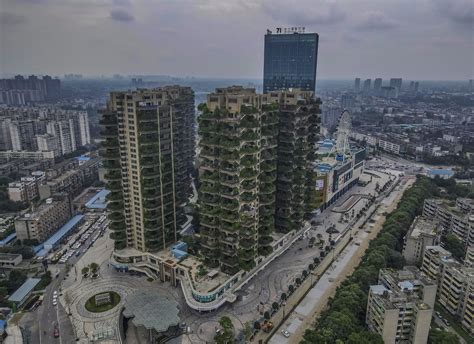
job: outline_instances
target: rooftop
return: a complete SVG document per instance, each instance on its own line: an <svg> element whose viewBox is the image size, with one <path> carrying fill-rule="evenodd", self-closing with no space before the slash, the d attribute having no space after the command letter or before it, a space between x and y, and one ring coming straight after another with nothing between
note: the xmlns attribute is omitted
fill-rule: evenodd
<svg viewBox="0 0 474 344"><path fill-rule="evenodd" d="M14 302L22 302L25 298L35 287L40 281L40 279L38 278L28 278L8 299L9 301Z"/></svg>
<svg viewBox="0 0 474 344"><path fill-rule="evenodd" d="M38 252L37 256L41 257L46 255L51 249L53 247L67 235L84 217L84 215L77 215L72 217L68 222L57 231L48 239L43 243L43 249Z"/></svg>
<svg viewBox="0 0 474 344"><path fill-rule="evenodd" d="M149 330L152 329L158 332L164 332L173 326L178 326L180 321L178 305L176 301L167 299L162 295L156 292L148 291L139 291L126 297L125 301L123 315L128 318L133 318L132 321L135 326L142 326Z"/></svg>
<svg viewBox="0 0 474 344"><path fill-rule="evenodd" d="M0 253L0 260L3 261L12 261L18 258L18 257L22 255L20 254L4 253Z"/></svg>
<svg viewBox="0 0 474 344"><path fill-rule="evenodd" d="M415 219L410 229L410 237L414 238L418 238L422 235L436 236L439 226L439 221L436 219L423 216L419 216L415 218Z"/></svg>
<svg viewBox="0 0 474 344"><path fill-rule="evenodd" d="M88 201L84 206L90 209L106 209L107 205L107 203L106 196L111 192L108 190L104 189L100 191Z"/></svg>

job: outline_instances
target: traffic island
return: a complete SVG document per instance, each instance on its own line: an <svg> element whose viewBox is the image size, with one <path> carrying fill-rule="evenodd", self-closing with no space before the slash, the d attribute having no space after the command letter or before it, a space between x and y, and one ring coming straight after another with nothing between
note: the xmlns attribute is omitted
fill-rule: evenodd
<svg viewBox="0 0 474 344"><path fill-rule="evenodd" d="M113 291L109 291L107 292L102 292L91 297L86 301L85 306L86 310L90 312L96 313L100 313L108 311L112 309L120 303L121 298L119 294Z"/></svg>

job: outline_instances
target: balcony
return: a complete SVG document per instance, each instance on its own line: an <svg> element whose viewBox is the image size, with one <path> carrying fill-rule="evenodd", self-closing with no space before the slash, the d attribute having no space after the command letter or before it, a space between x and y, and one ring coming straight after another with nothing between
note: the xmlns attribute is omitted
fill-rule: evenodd
<svg viewBox="0 0 474 344"><path fill-rule="evenodd" d="M155 178L160 176L160 171L158 170L146 168L143 168L141 172L142 178L145 179Z"/></svg>
<svg viewBox="0 0 474 344"><path fill-rule="evenodd" d="M258 171L248 168L244 168L240 173L240 177L246 179L256 178L258 175Z"/></svg>
<svg viewBox="0 0 474 344"><path fill-rule="evenodd" d="M256 146L246 146L240 149L240 151L241 154L255 154L259 152L260 150L260 148Z"/></svg>
<svg viewBox="0 0 474 344"><path fill-rule="evenodd" d="M107 189L111 191L121 191L122 189L122 185L120 181L111 181L106 184L106 189Z"/></svg>
<svg viewBox="0 0 474 344"><path fill-rule="evenodd" d="M120 170L121 168L120 162L117 160L104 160L103 163L103 167L107 170Z"/></svg>
<svg viewBox="0 0 474 344"><path fill-rule="evenodd" d="M104 177L107 181L114 181L121 180L122 178L121 172L119 171L112 171L105 174Z"/></svg>
<svg viewBox="0 0 474 344"><path fill-rule="evenodd" d="M223 161L238 161L239 159L239 152L237 151L232 151L234 152L224 153L224 152L219 155L219 159Z"/></svg>
<svg viewBox="0 0 474 344"><path fill-rule="evenodd" d="M257 128L259 127L259 123L257 120L253 119L243 119L240 123L240 128L247 128L251 129L253 128Z"/></svg>
<svg viewBox="0 0 474 344"><path fill-rule="evenodd" d="M116 128L112 129L113 128L107 128L109 129L102 130L100 133L100 134L102 138L117 138L118 134L118 130Z"/></svg>

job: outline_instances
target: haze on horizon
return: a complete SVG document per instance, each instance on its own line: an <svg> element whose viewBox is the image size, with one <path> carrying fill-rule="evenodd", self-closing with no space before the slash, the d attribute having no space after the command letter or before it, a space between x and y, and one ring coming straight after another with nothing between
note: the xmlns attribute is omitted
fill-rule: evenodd
<svg viewBox="0 0 474 344"><path fill-rule="evenodd" d="M44 0L0 0L0 74L41 74L62 75L66 73L79 73L87 75L140 74L209 77L261 78L263 73L263 47L265 30L277 27L305 26L307 32L318 32L320 36L317 79L349 79L355 77L399 77L422 80L465 80L474 77L474 6L472 0L363 0L359 1L293 0Z"/></svg>

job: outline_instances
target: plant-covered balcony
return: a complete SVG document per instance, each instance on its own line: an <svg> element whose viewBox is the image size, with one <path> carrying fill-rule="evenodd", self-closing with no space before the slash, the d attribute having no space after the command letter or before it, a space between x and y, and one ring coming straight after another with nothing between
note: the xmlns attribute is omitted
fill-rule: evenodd
<svg viewBox="0 0 474 344"><path fill-rule="evenodd" d="M238 221L239 217L239 216L237 213L225 210L221 210L218 215L220 218L225 220L232 221Z"/></svg>
<svg viewBox="0 0 474 344"><path fill-rule="evenodd" d="M118 134L118 131L116 127L108 127L104 129L100 132L101 137L104 138L117 138Z"/></svg>
<svg viewBox="0 0 474 344"><path fill-rule="evenodd" d="M143 156L158 155L159 153L159 145L157 144L153 144L155 145L150 144L150 145L141 146L139 152L140 150L140 155Z"/></svg>
<svg viewBox="0 0 474 344"><path fill-rule="evenodd" d="M241 134L240 139L243 141L254 141L258 139L259 137L256 132L255 132L251 130L246 130Z"/></svg>
<svg viewBox="0 0 474 344"><path fill-rule="evenodd" d="M250 191L255 189L256 187L257 189L257 183L255 181L249 180L244 180L241 185L244 190Z"/></svg>
<svg viewBox="0 0 474 344"><path fill-rule="evenodd" d="M103 167L107 170L120 170L121 168L120 162L117 160L104 160L103 163Z"/></svg>
<svg viewBox="0 0 474 344"><path fill-rule="evenodd" d="M261 170L265 171L266 172L271 172L276 170L276 164L275 162L271 162L266 161L262 162L260 166L261 166Z"/></svg>
<svg viewBox="0 0 474 344"><path fill-rule="evenodd" d="M244 118L246 119L241 120L240 124L240 128L258 128L259 126L259 121L255 119L248 118Z"/></svg>
<svg viewBox="0 0 474 344"><path fill-rule="evenodd" d="M219 155L219 159L223 161L238 161L240 157L239 152L240 151L233 151L231 152L223 152Z"/></svg>
<svg viewBox="0 0 474 344"><path fill-rule="evenodd" d="M240 197L243 202L253 202L257 200L257 194L249 192L243 192Z"/></svg>
<svg viewBox="0 0 474 344"><path fill-rule="evenodd" d="M122 185L120 181L111 181L106 184L106 189L107 189L111 191L121 191L122 189Z"/></svg>
<svg viewBox="0 0 474 344"><path fill-rule="evenodd" d="M123 197L122 192L112 192L106 196L106 198L109 202L122 201L123 201Z"/></svg>
<svg viewBox="0 0 474 344"><path fill-rule="evenodd" d="M221 208L224 209L232 211L235 211L239 209L239 203L237 200L233 199L234 200L222 200L221 204Z"/></svg>
<svg viewBox="0 0 474 344"><path fill-rule="evenodd" d="M241 148L240 151L241 154L255 154L259 152L260 148L257 146L245 146Z"/></svg>
<svg viewBox="0 0 474 344"><path fill-rule="evenodd" d="M219 146L223 147L227 149L239 149L240 145L240 142L236 140L230 139L226 137L221 137L219 141Z"/></svg>
<svg viewBox="0 0 474 344"><path fill-rule="evenodd" d="M232 222L222 221L220 225L220 228L225 231L233 233L236 233L240 231L241 227L239 223Z"/></svg>
<svg viewBox="0 0 474 344"><path fill-rule="evenodd" d="M219 186L215 184L205 183L207 184L202 183L199 189L199 191L202 193L218 194L219 192Z"/></svg>
<svg viewBox="0 0 474 344"><path fill-rule="evenodd" d="M113 170L115 171L111 171L105 174L104 177L107 181L115 181L120 180L122 179L121 172L119 171Z"/></svg>
<svg viewBox="0 0 474 344"><path fill-rule="evenodd" d="M241 159L240 164L241 166L246 167L255 167L257 164L257 158L254 156L245 156Z"/></svg>
<svg viewBox="0 0 474 344"><path fill-rule="evenodd" d="M113 147L118 147L119 145L118 139L115 136L114 138L110 137L102 141L101 140L100 146L104 148Z"/></svg>
<svg viewBox="0 0 474 344"><path fill-rule="evenodd" d="M241 170L240 174L240 178L247 179L256 178L258 175L258 171L250 168L244 168L246 169Z"/></svg>
<svg viewBox="0 0 474 344"><path fill-rule="evenodd" d="M147 179L159 177L160 175L160 171L159 169L147 168L143 168L141 174L143 179Z"/></svg>
<svg viewBox="0 0 474 344"><path fill-rule="evenodd" d="M242 114L251 114L258 113L258 109L252 106L246 105L241 105L240 112Z"/></svg>
<svg viewBox="0 0 474 344"><path fill-rule="evenodd" d="M147 134L145 135L141 135L139 139L139 142L141 146L150 145L156 145L157 142L159 142L159 136L156 134Z"/></svg>
<svg viewBox="0 0 474 344"><path fill-rule="evenodd" d="M108 217L110 221L115 222L122 222L124 221L124 217L122 213L120 212L111 212L113 213L109 213Z"/></svg>

